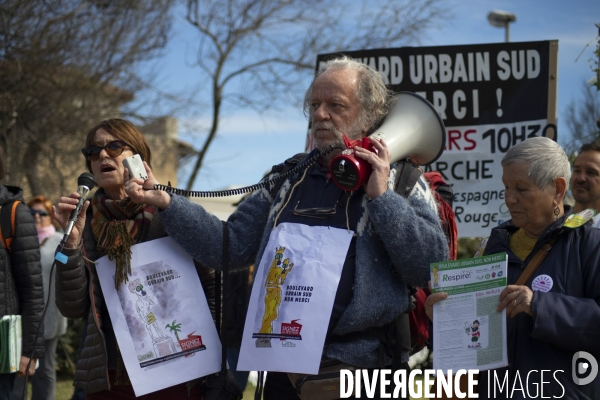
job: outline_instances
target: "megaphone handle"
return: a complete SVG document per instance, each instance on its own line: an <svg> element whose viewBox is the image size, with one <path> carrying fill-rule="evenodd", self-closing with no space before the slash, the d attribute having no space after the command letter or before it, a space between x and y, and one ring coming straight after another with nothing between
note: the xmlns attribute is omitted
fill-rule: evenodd
<svg viewBox="0 0 600 400"><path fill-rule="evenodd" d="M372 146L370 141L368 137L364 137L362 140L361 147L368 150L372 150Z"/></svg>
<svg viewBox="0 0 600 400"><path fill-rule="evenodd" d="M348 149L352 148L357 144L356 141L351 141L344 133L343 136L343 140L346 147Z"/></svg>

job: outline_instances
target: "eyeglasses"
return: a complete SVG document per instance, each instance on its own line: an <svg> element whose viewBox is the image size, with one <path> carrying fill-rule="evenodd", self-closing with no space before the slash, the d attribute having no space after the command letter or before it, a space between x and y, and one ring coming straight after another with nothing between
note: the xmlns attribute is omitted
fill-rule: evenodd
<svg viewBox="0 0 600 400"><path fill-rule="evenodd" d="M320 207L312 208L308 208L302 209L298 208L298 203L292 211L294 215L307 217L323 219L327 219L331 216L336 214L336 207L326 208L318 208Z"/></svg>
<svg viewBox="0 0 600 400"><path fill-rule="evenodd" d="M333 216L337 213L338 206L343 208L348 199L350 195L350 192L341 191L340 197L332 207L323 207L303 208L299 208L300 199L296 204L292 212L294 215L298 216L321 219L328 219ZM301 198L302 194L298 197Z"/></svg>
<svg viewBox="0 0 600 400"><path fill-rule="evenodd" d="M47 211L41 210L31 209L30 211L32 216L35 216L37 213L40 217L44 217L49 216L49 213Z"/></svg>
<svg viewBox="0 0 600 400"><path fill-rule="evenodd" d="M105 150L110 157L116 157L120 155L127 148L131 148L131 146L125 142L121 140L115 140L106 144L105 146L91 145L81 150L86 159L90 161L95 161L99 159L101 151Z"/></svg>

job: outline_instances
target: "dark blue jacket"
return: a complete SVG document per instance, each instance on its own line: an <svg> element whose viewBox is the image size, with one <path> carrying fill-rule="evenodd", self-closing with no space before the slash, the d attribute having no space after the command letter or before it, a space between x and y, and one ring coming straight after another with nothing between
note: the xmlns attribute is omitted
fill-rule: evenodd
<svg viewBox="0 0 600 400"><path fill-rule="evenodd" d="M509 238L518 228L509 221L493 229L484 254L506 252L508 256L508 285L515 284L524 268L540 247L556 234L560 235L547 255L526 283L531 289L533 280L540 275L547 275L554 281L549 292L534 291L532 305L532 316L522 312L513 318L507 317L507 339L509 367L480 374L480 399L493 398L542 398L541 388L543 379L543 396L567 399L600 399L600 376L588 385L579 386L575 384L572 377L572 360L575 353L581 350L590 353L600 362L600 230L588 225L572 229L563 226L565 220L571 213L570 207L565 206L565 215L549 226L538 240L533 250L523 263L509 248ZM508 375L508 396L506 389L500 394L499 384L495 385L496 393L494 397L494 372L500 382Z"/></svg>

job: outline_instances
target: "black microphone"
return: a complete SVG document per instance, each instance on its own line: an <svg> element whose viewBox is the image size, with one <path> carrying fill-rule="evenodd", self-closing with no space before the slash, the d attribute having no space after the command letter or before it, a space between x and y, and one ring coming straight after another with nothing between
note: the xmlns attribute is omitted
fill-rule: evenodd
<svg viewBox="0 0 600 400"><path fill-rule="evenodd" d="M87 193L96 186L95 180L92 174L88 172L83 172L78 178L78 186L77 191L80 196L76 209L72 211L69 218L67 226L62 242L65 244L73 228L80 213L86 198Z"/></svg>

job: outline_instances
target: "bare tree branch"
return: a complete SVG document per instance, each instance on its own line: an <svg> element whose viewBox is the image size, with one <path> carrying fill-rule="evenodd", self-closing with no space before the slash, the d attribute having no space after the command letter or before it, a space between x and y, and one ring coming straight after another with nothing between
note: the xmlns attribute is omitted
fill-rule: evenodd
<svg viewBox="0 0 600 400"><path fill-rule="evenodd" d="M64 177L71 176L84 166L79 151L83 137L89 128L103 118L121 116L120 106L133 99L136 93L148 87L143 80L132 72L137 66L160 55L167 41L171 25L171 8L174 0L149 0L141 2L134 0L107 1L75 0L5 0L0 8L0 141L7 153L6 182L24 187L34 194L43 193L51 197L65 192Z"/></svg>
<svg viewBox="0 0 600 400"><path fill-rule="evenodd" d="M565 113L565 119L567 127L571 135L571 141L565 144L564 148L567 154L573 154L584 144L600 139L600 93L594 87L583 81L581 88L582 99L572 101L568 106Z"/></svg>
<svg viewBox="0 0 600 400"><path fill-rule="evenodd" d="M423 34L449 15L449 10L438 0L365 0L350 8L346 2L340 0L186 0L186 19L201 35L197 56L197 64L211 81L210 88L212 92L212 122L201 148L198 153L187 184L187 189L191 190L211 144L217 134L224 100L230 99L237 104L252 105L253 109L263 111L277 104L276 98L286 97L297 102L305 88L299 86L311 74L317 54L371 48L397 46L407 43L418 43ZM232 88L235 81L241 88L253 88L243 92L239 89Z"/></svg>

